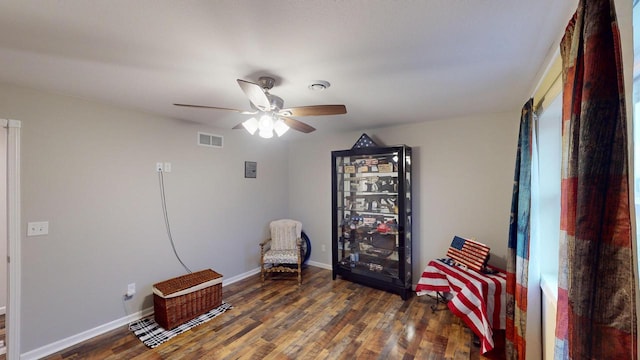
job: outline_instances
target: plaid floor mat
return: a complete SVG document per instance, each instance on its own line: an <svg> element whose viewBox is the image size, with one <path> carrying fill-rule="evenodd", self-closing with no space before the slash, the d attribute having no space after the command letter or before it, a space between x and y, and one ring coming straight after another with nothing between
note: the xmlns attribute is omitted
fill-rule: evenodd
<svg viewBox="0 0 640 360"><path fill-rule="evenodd" d="M174 337L192 328L208 321L216 317L232 307L229 303L223 302L220 306L171 330L166 330L156 323L153 316L140 319L129 324L129 330L133 332L145 345L151 348L154 348Z"/></svg>

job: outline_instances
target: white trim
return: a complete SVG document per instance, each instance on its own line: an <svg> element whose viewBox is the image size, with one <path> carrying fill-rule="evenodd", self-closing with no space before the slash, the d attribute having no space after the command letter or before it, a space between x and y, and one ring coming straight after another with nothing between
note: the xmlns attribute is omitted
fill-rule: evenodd
<svg viewBox="0 0 640 360"><path fill-rule="evenodd" d="M531 96L533 96L542 89L541 88L544 82L546 77L549 75L550 71L553 67L555 62L559 60L560 56L559 41L558 46L552 47L546 58L544 63L545 65L543 71L538 74L536 78L538 79L536 84L531 92ZM540 99L534 99L537 103ZM555 74L552 75L555 76Z"/></svg>
<svg viewBox="0 0 640 360"><path fill-rule="evenodd" d="M7 274L8 292L7 296L6 333L7 360L17 360L20 356L20 327L21 267L20 214L21 210L20 205L20 134L21 122L17 120L3 120L3 127L7 129L7 254L8 269Z"/></svg>
<svg viewBox="0 0 640 360"><path fill-rule="evenodd" d="M66 338L44 346L25 353L20 355L20 360L31 359L39 359L63 350L72 346L88 340L102 334L128 324L134 321L150 315L153 313L153 307L150 307L138 312L121 318Z"/></svg>
<svg viewBox="0 0 640 360"><path fill-rule="evenodd" d="M6 313L6 306L2 306L1 308L0 306L0 315L5 315Z"/></svg>
<svg viewBox="0 0 640 360"><path fill-rule="evenodd" d="M17 120L9 119L4 121L4 127L15 128L21 128L21 121Z"/></svg>
<svg viewBox="0 0 640 360"><path fill-rule="evenodd" d="M17 120L9 119L0 119L0 127L5 128L21 128L21 121Z"/></svg>
<svg viewBox="0 0 640 360"><path fill-rule="evenodd" d="M229 285L247 278L253 275L260 273L260 267L253 269L241 274L235 276L228 279L224 279L223 282L223 287L227 285Z"/></svg>
<svg viewBox="0 0 640 360"><path fill-rule="evenodd" d="M19 356L19 360L26 360L39 359L61 351L82 342L116 329L122 326L127 325L134 321L153 314L153 306L138 312L96 327L83 332L27 352ZM225 280L223 280L223 287L247 278L261 272L259 267ZM309 265L331 270L331 266L326 264L309 261Z"/></svg>
<svg viewBox="0 0 640 360"><path fill-rule="evenodd" d="M309 265L325 269L329 270L333 270L332 266L331 265L322 263L309 260L308 263Z"/></svg>
<svg viewBox="0 0 640 360"><path fill-rule="evenodd" d="M83 332L27 352L19 356L19 360L24 360L39 359L60 351L115 329L128 324L134 321L153 314L153 306L138 312L96 327ZM223 287L247 278L260 272L260 268L256 268L249 271L230 278L223 281Z"/></svg>

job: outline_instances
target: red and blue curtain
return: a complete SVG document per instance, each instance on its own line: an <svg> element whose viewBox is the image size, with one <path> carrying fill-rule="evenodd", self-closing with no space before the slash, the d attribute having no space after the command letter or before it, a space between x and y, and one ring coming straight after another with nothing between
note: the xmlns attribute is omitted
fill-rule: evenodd
<svg viewBox="0 0 640 360"><path fill-rule="evenodd" d="M555 353L555 359L637 359L635 284L630 212L629 207L627 129L623 77L619 36L613 0L581 0L561 42L561 54L563 62L563 109L560 261Z"/></svg>
<svg viewBox="0 0 640 360"><path fill-rule="evenodd" d="M507 307L506 314L505 348L507 359L525 359L526 343L525 339L527 308L527 293L530 234L531 200L531 184L533 125L534 120L533 105L533 98L524 105L521 115L519 137L517 150L509 232L507 263L506 303Z"/></svg>

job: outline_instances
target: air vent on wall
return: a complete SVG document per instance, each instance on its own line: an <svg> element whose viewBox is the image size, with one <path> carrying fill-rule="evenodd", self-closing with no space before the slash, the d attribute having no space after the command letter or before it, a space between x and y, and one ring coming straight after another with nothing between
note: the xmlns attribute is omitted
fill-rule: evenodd
<svg viewBox="0 0 640 360"><path fill-rule="evenodd" d="M223 146L223 136L212 134L200 132L198 132L198 145L218 148L222 148Z"/></svg>

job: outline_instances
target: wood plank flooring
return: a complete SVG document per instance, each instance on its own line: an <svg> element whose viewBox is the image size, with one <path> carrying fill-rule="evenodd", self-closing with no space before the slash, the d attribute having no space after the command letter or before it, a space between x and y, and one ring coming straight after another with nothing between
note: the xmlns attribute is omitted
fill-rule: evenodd
<svg viewBox="0 0 640 360"><path fill-rule="evenodd" d="M478 347L473 346L471 331L445 308L432 313L430 306L435 300L426 296L420 297L414 296L403 302L399 296L339 279L332 281L331 271L309 266L303 272L303 283L299 290L294 279L269 280L262 286L259 275L223 287L223 299L234 307L218 317L170 340L154 349L147 348L125 326L47 357L51 360L74 359L340 359L452 359L476 360L504 358L501 348L488 353L489 357L480 356Z"/></svg>
<svg viewBox="0 0 640 360"><path fill-rule="evenodd" d="M0 340L2 341L2 345L0 348L4 348L6 345L6 332L5 321L6 315L1 313L0 318ZM0 360L4 360L7 358L6 357L5 353L4 353L0 355ZM6 350L6 349L7 348L3 349Z"/></svg>

